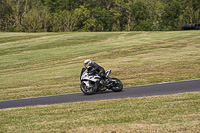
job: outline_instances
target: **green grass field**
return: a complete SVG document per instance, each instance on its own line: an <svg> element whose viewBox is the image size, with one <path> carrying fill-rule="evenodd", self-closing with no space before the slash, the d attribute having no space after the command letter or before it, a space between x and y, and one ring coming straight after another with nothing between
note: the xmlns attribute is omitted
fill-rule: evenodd
<svg viewBox="0 0 200 133"><path fill-rule="evenodd" d="M175 31L171 32L91 32L85 33L81 32L67 33L4 33L0 32L0 100L5 100L67 93L80 92L80 87L79 75L85 59L89 58L101 65L106 69L112 69L111 77L115 77L121 79L125 87L176 81L195 79L200 78L200 31ZM21 133L32 132L42 133L51 132L65 133L72 132L76 133L91 132L100 133L104 132L109 133L139 132L143 133L156 132L199 133L200 127L200 92L195 92L165 96L158 96L143 98L132 98L112 100L73 103L43 106L26 107L0 110L0 133L11 132Z"/></svg>
<svg viewBox="0 0 200 133"><path fill-rule="evenodd" d="M51 95L78 92L80 92L80 86L79 75L85 59L89 58L98 63L107 70L112 69L111 77L115 77L121 79L125 87L175 81L194 79L200 78L200 31L176 31L172 32L86 32L64 33L8 33L0 32L0 100L5 100L32 97Z"/></svg>

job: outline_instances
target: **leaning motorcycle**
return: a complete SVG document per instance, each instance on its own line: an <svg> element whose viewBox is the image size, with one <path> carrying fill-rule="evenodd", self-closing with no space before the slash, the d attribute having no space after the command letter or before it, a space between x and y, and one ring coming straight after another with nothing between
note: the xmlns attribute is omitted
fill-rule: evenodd
<svg viewBox="0 0 200 133"><path fill-rule="evenodd" d="M119 79L115 78L110 78L109 76L111 72L111 70L106 71L106 75L104 79L103 79L97 74L92 74L88 73L86 69L84 68L83 67L81 73L80 78L81 84L80 86L81 90L84 94L89 95L94 94L96 92L100 91L111 90L115 92L119 92L122 91L123 87L123 85L121 81ZM96 89L95 84L97 82L99 82L100 83L98 87Z"/></svg>

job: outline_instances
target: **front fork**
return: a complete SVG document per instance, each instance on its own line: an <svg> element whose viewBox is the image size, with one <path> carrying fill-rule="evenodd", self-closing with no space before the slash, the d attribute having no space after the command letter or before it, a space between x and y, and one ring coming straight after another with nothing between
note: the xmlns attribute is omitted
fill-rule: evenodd
<svg viewBox="0 0 200 133"><path fill-rule="evenodd" d="M99 80L101 81L96 81L93 87L90 82L91 81L83 81L87 88L90 89L88 88L93 88L94 86L94 89L97 93L99 86L100 88L103 84L103 87L105 83L103 82L105 81L103 81Z"/></svg>
<svg viewBox="0 0 200 133"><path fill-rule="evenodd" d="M95 89L93 90L97 92L99 85L100 84L98 80L94 85L95 86L91 85L90 81L83 81L87 88L88 89L93 89L91 88Z"/></svg>
<svg viewBox="0 0 200 133"><path fill-rule="evenodd" d="M83 81L87 88L90 88L91 87L90 82L91 81Z"/></svg>

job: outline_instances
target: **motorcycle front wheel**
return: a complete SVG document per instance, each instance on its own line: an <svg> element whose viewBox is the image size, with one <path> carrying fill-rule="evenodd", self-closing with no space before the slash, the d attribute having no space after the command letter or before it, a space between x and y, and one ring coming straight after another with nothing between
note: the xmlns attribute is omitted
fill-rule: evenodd
<svg viewBox="0 0 200 133"><path fill-rule="evenodd" d="M111 79L116 81L115 82L112 88L110 89L115 92L119 92L122 91L123 87L123 86L122 82L118 79L117 78L113 78Z"/></svg>
<svg viewBox="0 0 200 133"><path fill-rule="evenodd" d="M82 92L87 95L95 94L93 93L95 92L93 87L88 88L85 84L86 83L82 82L81 83L80 87Z"/></svg>

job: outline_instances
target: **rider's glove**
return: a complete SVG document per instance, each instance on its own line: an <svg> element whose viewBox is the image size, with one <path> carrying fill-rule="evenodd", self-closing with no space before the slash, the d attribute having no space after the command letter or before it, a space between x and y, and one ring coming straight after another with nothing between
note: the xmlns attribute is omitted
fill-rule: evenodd
<svg viewBox="0 0 200 133"><path fill-rule="evenodd" d="M104 73L103 72L99 72L99 74L102 78L104 75Z"/></svg>

